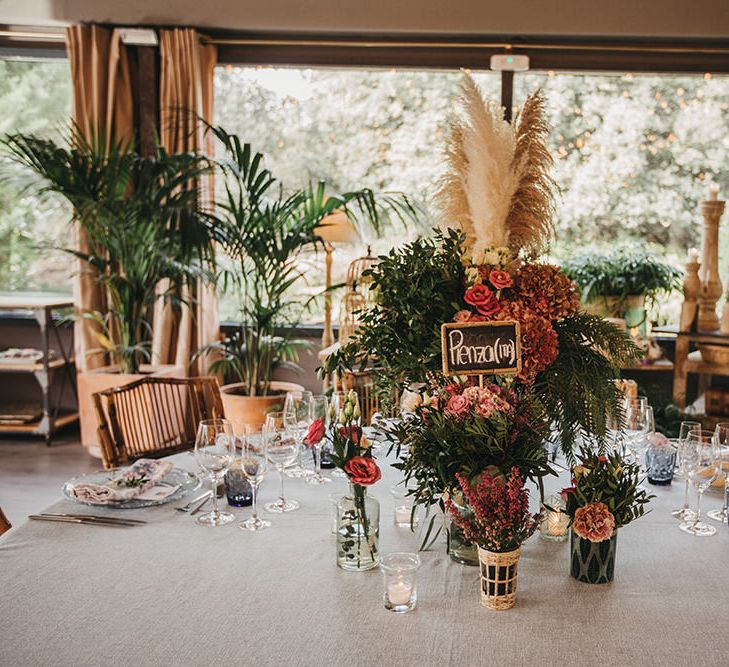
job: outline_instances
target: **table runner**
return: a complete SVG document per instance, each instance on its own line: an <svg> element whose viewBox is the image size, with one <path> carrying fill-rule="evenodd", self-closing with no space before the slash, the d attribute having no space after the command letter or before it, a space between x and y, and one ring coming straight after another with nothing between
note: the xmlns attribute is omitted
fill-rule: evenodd
<svg viewBox="0 0 729 667"><path fill-rule="evenodd" d="M683 503L683 484L656 489L651 514L619 531L615 582L600 586L582 584L569 577L569 544L544 543L536 534L522 547L516 608L507 612L493 612L479 606L476 568L459 565L447 558L444 542L422 555L417 610L401 616L383 609L380 572L350 573L336 568L334 538L329 531L328 493L347 490L343 481L317 488L287 478L287 495L302 502L302 510L285 515L268 515L273 528L257 534L244 533L234 524L214 529L196 525L194 519L167 506L130 511L99 509L98 513L146 519L149 525L128 529L29 522L0 537L0 665L368 665L654 665L729 665L726 629L729 622L729 528L723 525L715 538L696 538L681 532L669 511ZM383 464L384 480L370 490L381 502L381 552L416 549L416 536L393 525L393 502L388 491L400 473ZM276 496L277 474L270 473L261 490L261 504ZM171 458L177 465L195 471L194 458L185 453ZM71 512L86 509L61 500L48 511ZM705 495L706 510L721 503L719 495ZM235 511L243 519L251 512L246 508ZM558 489L561 481L550 480L550 489Z"/></svg>

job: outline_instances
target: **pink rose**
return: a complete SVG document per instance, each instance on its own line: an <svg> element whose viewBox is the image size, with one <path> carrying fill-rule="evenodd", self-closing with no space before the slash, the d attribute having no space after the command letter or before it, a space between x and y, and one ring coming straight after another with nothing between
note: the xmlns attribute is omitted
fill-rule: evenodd
<svg viewBox="0 0 729 667"><path fill-rule="evenodd" d="M324 435L325 431L325 426L322 418L315 419L310 426L307 434L303 441L305 445L310 448L320 442Z"/></svg>
<svg viewBox="0 0 729 667"><path fill-rule="evenodd" d="M593 542L600 542L609 539L613 534L615 527L615 519L606 504L599 502L595 502L579 508L576 510L573 522L573 529L578 536Z"/></svg>
<svg viewBox="0 0 729 667"><path fill-rule="evenodd" d="M465 302L474 307L481 314L485 316L493 315L500 310L500 306L492 290L481 284L477 284L467 289L464 295Z"/></svg>
<svg viewBox="0 0 729 667"><path fill-rule="evenodd" d="M451 416L459 418L465 415L469 409L470 403L467 397L463 395L453 395L448 401L445 411Z"/></svg>
<svg viewBox="0 0 729 667"><path fill-rule="evenodd" d="M465 322L469 321L471 316L471 312L467 310L460 310L455 314L453 322Z"/></svg>
<svg viewBox="0 0 729 667"><path fill-rule="evenodd" d="M361 456L355 456L344 465L344 471L349 477L351 482L363 486L368 486L377 482L381 477L381 471L373 459Z"/></svg>
<svg viewBox="0 0 729 667"><path fill-rule="evenodd" d="M489 274L489 280L496 289L501 289L508 288L513 286L513 282L512 278L508 272L497 269L493 269Z"/></svg>

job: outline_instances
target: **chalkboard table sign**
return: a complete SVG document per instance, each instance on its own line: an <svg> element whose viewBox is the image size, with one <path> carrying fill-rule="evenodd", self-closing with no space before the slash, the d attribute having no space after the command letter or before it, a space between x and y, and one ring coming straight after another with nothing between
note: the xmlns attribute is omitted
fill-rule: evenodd
<svg viewBox="0 0 729 667"><path fill-rule="evenodd" d="M520 330L518 321L446 323L441 327L443 373L447 375L471 375L518 374L521 370Z"/></svg>

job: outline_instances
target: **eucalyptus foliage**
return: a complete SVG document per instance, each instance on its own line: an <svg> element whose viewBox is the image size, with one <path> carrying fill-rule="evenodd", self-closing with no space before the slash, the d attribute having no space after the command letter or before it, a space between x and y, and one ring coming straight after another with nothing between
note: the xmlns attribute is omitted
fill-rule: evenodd
<svg viewBox="0 0 729 667"><path fill-rule="evenodd" d="M12 160L33 176L27 190L39 196L62 196L72 207L71 223L76 223L84 233L85 240L80 247L58 248L87 264L106 292L107 311L82 314L99 324L98 341L125 373L136 373L141 363L150 358L152 308L157 298L163 298L178 311L187 301L183 296L185 287L208 278L214 260L211 221L201 206L196 185L199 178L211 171L208 160L193 154L169 154L159 146L152 156L139 156L129 143L106 138L101 134L88 139L74 126L67 145L30 134L7 134L1 142ZM163 279L166 286L161 294L156 290Z"/></svg>

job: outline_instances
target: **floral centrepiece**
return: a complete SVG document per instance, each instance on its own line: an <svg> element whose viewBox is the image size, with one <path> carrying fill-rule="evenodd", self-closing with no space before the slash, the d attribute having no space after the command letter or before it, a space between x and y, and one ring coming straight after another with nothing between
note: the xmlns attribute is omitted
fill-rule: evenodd
<svg viewBox="0 0 729 667"><path fill-rule="evenodd" d="M564 512L569 516L571 527L571 575L579 580L589 583L606 583L612 580L614 575L615 549L617 529L644 515L647 504L653 496L639 486L641 472L639 466L628 462L617 452L602 456L583 449L579 463L572 468L573 485L564 489L560 494L565 504Z"/></svg>
<svg viewBox="0 0 729 667"><path fill-rule="evenodd" d="M379 503L367 493L367 488L381 479L381 471L373 457L370 441L364 436L359 421L361 416L355 391L350 390L337 416L330 406L330 436L332 444L331 461L345 473L350 483L350 493L338 502L337 539L337 564L344 569L358 571L371 569L379 564Z"/></svg>

